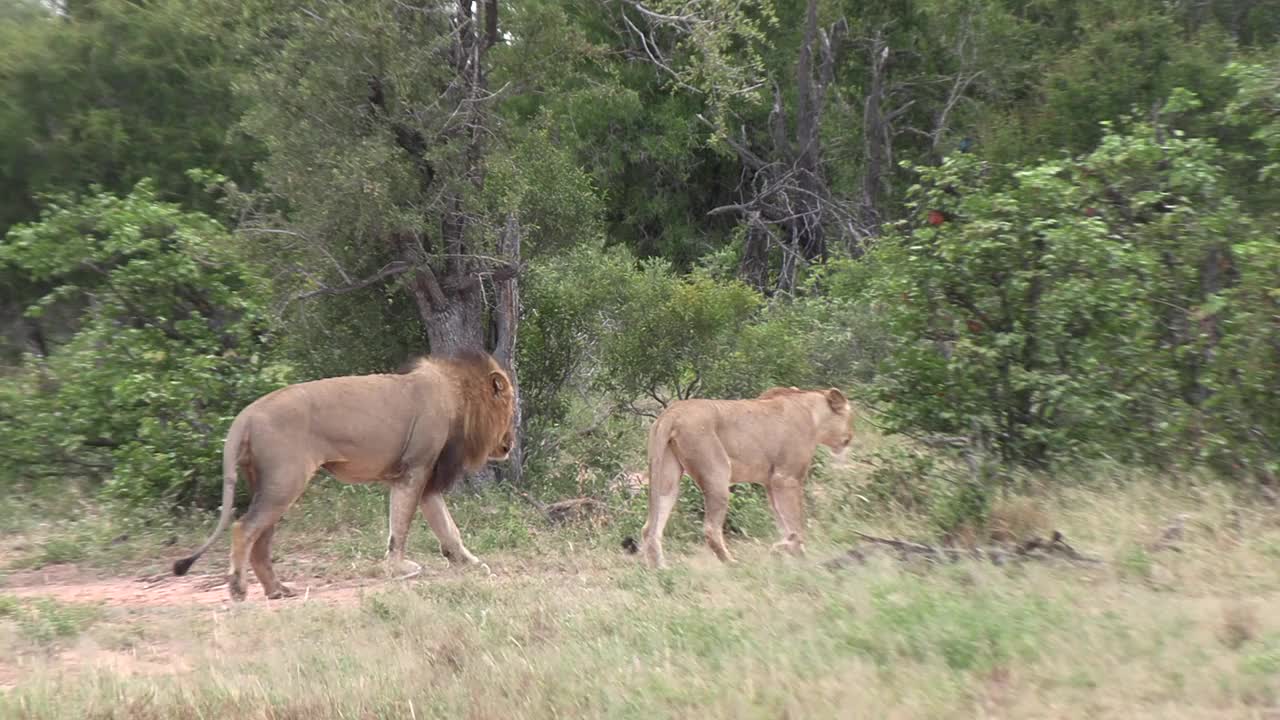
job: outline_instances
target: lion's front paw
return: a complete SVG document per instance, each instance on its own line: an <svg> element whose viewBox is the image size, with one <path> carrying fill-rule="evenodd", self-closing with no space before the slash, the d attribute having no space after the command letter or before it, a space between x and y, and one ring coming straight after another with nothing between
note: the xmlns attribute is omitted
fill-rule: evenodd
<svg viewBox="0 0 1280 720"><path fill-rule="evenodd" d="M445 553L445 557L449 560L451 567L457 568L462 570L479 572L487 576L491 576L494 574L487 564L463 548L459 551L452 553Z"/></svg>
<svg viewBox="0 0 1280 720"><path fill-rule="evenodd" d="M277 585L276 589L267 593L266 596L268 600L272 600L295 597L297 593L290 587L281 583Z"/></svg>
<svg viewBox="0 0 1280 720"><path fill-rule="evenodd" d="M449 562L451 566L460 566L465 567L483 564L477 557L464 547L460 547L455 550L442 550L442 554Z"/></svg>

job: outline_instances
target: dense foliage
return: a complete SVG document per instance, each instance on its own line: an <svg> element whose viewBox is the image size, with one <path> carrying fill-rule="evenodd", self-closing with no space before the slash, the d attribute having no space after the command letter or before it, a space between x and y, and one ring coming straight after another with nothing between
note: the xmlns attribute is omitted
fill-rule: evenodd
<svg viewBox="0 0 1280 720"><path fill-rule="evenodd" d="M57 6L23 0L0 9L0 305L0 455L16 481L81 476L130 501L213 504L224 425L251 398L291 379L388 370L411 353L480 345L512 363L522 395L523 464L544 479L636 470L646 418L680 396L749 397L774 384L841 385L884 427L914 435L965 436L1005 468L1100 454L1134 463L1202 463L1236 477L1276 482L1280 447L1280 10L1247 0L1034 2L925 0L487 1L474 4L86 0ZM946 496L947 516L976 512L983 495L969 486Z"/></svg>
<svg viewBox="0 0 1280 720"><path fill-rule="evenodd" d="M1271 258L1280 257L1280 239L1249 217L1230 192L1224 155L1214 141L1187 137L1175 129L1141 123L1124 131L1108 131L1095 151L1078 158L1023 167L996 166L969 155L957 155L936 168L921 168L922 184L912 188L910 205L920 218L935 213L940 223L917 222L885 237L868 260L877 270L876 288L886 319L905 343L888 364L879 384L880 397L892 403L891 417L902 426L963 433L974 427L990 437L1006 459L1044 462L1050 454L1101 451L1152 460L1184 452L1236 464L1274 457L1277 428L1271 411L1251 402L1256 386L1242 384L1245 376L1267 376L1266 361L1242 374L1241 360L1276 340L1274 323L1254 314L1275 276Z"/></svg>
<svg viewBox="0 0 1280 720"><path fill-rule="evenodd" d="M0 415L1 452L6 466L23 474L61 479L66 474L80 475L102 484L111 496L143 501L163 497L178 502L215 503L220 496L221 438L240 407L288 381L287 369L270 362L268 329L255 281L229 252L227 231L209 217L158 201L150 185L143 183L125 198L103 193L78 202L66 197L51 200L39 222L15 226L0 251L0 264L16 268L56 288L26 309L29 316L66 297L84 297L87 306L69 340L47 358L29 356L24 367L0 385L5 399Z"/></svg>

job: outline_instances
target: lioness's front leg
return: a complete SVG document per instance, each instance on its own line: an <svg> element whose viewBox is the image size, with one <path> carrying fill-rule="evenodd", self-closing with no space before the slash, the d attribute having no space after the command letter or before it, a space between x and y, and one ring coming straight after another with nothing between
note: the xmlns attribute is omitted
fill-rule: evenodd
<svg viewBox="0 0 1280 720"><path fill-rule="evenodd" d="M443 494L439 492L428 491L421 496L419 506L426 521L439 541L442 554L453 564L473 565L478 564L488 568L464 546L460 533L445 504Z"/></svg>
<svg viewBox="0 0 1280 720"><path fill-rule="evenodd" d="M404 558L407 537L412 525L413 514L426 482L426 473L421 470L414 470L391 484L390 491L389 532L386 566L389 574L411 577L421 572L421 566L417 563Z"/></svg>
<svg viewBox="0 0 1280 720"><path fill-rule="evenodd" d="M772 550L788 552L797 556L805 555L803 534L804 512L803 488L800 479L791 476L773 475L766 487L766 493L782 539L772 546Z"/></svg>

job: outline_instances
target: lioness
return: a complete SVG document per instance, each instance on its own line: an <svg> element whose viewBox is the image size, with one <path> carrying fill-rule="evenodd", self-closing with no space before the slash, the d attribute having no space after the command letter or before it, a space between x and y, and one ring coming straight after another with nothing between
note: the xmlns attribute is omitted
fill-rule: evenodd
<svg viewBox="0 0 1280 720"><path fill-rule="evenodd" d="M649 508L640 547L651 567L666 567L661 543L663 531L678 496L681 473L689 473L705 497L704 534L707 543L722 562L734 562L722 538L728 508L731 483L763 483L774 518L783 538L772 548L803 556L803 483L819 443L842 454L852 440L849 403L840 389L804 390L793 387L774 387L754 399L734 400L693 399L674 402L661 413L650 429L648 444L649 470ZM630 552L635 552L635 542L623 542Z"/></svg>
<svg viewBox="0 0 1280 720"><path fill-rule="evenodd" d="M465 472L478 468L488 460L505 460L510 451L514 393L508 376L487 352L464 352L452 357L433 356L412 361L396 374L333 377L287 386L261 397L242 410L230 426L223 448L223 494L220 520L212 535L195 553L174 563L173 573L183 576L226 527L231 518L238 469L245 473L253 498L245 514L232 526L229 591L233 601L246 598L245 563L251 564L269 600L295 594L275 577L271 558L271 543L276 524L321 467L347 483L382 483L390 485L389 539L386 560L390 573L417 573L421 566L404 558L405 543L415 509L419 508L441 545L442 554L452 563L478 564L479 560L466 549L442 496Z"/></svg>

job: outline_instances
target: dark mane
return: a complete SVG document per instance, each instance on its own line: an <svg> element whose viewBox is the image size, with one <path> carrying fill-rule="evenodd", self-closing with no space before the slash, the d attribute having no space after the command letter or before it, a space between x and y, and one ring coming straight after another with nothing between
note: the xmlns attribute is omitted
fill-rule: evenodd
<svg viewBox="0 0 1280 720"><path fill-rule="evenodd" d="M490 450L503 437L510 425L514 403L514 395L508 374L491 354L480 350L466 349L450 353L414 356L401 365L396 374L412 374L432 367L445 376L460 399L460 415L454 418L447 438L436 461L428 487L432 491L445 492L467 472L476 470L487 462ZM493 373L501 374L505 389L500 397L495 397Z"/></svg>

